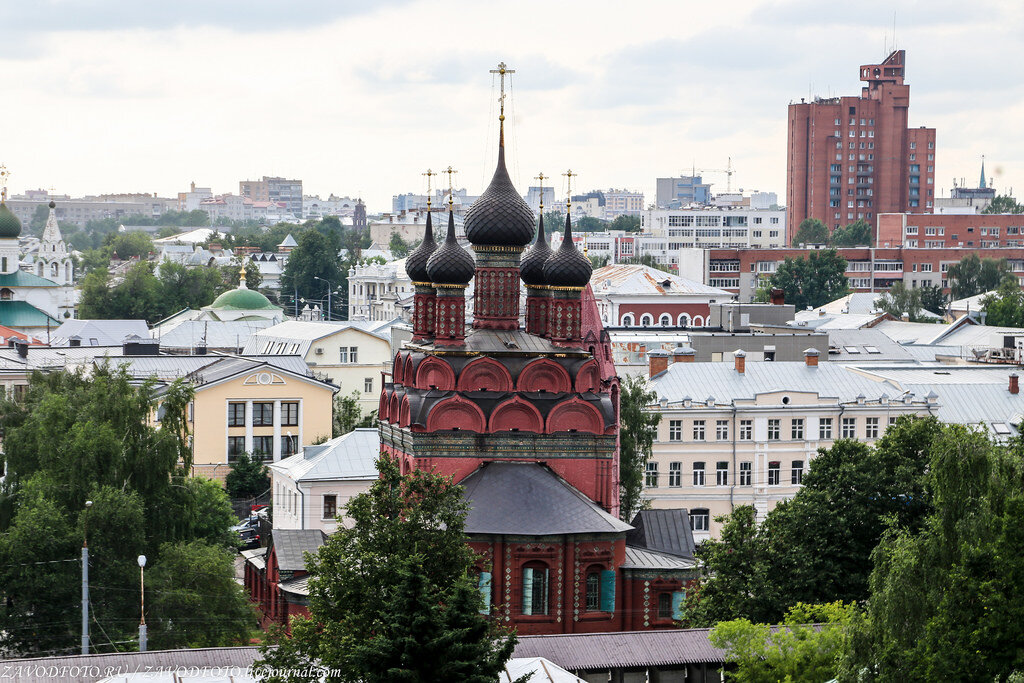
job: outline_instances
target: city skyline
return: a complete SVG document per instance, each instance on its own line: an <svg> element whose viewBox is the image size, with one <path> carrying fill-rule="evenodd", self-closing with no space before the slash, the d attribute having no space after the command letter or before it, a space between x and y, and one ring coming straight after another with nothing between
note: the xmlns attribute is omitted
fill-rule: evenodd
<svg viewBox="0 0 1024 683"><path fill-rule="evenodd" d="M1024 184L1024 143L1005 137L1024 111L1024 94L1000 69L1023 51L1015 34L1023 9L1005 1L980 4L966 17L951 2L896 8L894 41L891 3L867 2L854 14L803 0L777 3L725 2L710 8L652 2L630 12L609 3L546 5L528 2L513 9L455 2L307 3L284 14L272 2L225 2L212 9L190 1L159 9L112 1L83 7L49 5L0 8L12 36L0 50L9 103L0 119L6 140L0 161L12 171L11 192L50 187L72 195L147 191L173 197L193 181L218 193L237 192L238 180L270 175L302 179L307 194L363 196L372 212L388 211L392 194L423 191L422 169L451 164L461 171L455 182L476 195L490 178L497 132L497 91L488 72L500 60L515 69L509 115L509 171L524 194L539 169L556 178L556 191L565 194L561 172L570 167L580 175L573 187L638 189L653 203L655 178L734 164L733 188L785 193L786 106L802 97L858 93L857 65L876 61L894 46L907 50L907 77L913 101L909 125L937 128L936 191L947 196L954 177L976 185L982 154L1000 192ZM704 177L723 192L726 175L709 171Z"/></svg>

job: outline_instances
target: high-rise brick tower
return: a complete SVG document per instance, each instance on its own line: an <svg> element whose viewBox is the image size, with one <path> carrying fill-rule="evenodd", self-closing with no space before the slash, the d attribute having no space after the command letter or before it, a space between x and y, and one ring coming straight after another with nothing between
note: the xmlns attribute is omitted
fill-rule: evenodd
<svg viewBox="0 0 1024 683"><path fill-rule="evenodd" d="M880 213L931 212L934 205L935 128L908 128L909 85L905 84L905 50L893 51L882 63L860 66L860 78L865 84L859 97L816 98L811 103L803 102L789 105L788 122L787 186L787 243L791 243L799 225L804 218L818 218L832 229L862 219L874 226Z"/></svg>

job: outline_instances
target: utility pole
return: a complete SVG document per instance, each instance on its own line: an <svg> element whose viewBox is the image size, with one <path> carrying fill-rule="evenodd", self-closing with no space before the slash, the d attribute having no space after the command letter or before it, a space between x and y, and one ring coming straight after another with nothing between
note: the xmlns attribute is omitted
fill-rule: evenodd
<svg viewBox="0 0 1024 683"><path fill-rule="evenodd" d="M145 555L140 555L137 560L140 568L140 615L141 615L139 627L139 652L147 652L147 626L145 622L144 609L144 569L147 559Z"/></svg>
<svg viewBox="0 0 1024 683"><path fill-rule="evenodd" d="M89 600L88 579L88 557L87 534L88 511L92 504L91 500L85 501L86 515L84 521L84 533L82 551L82 620L81 653L85 655L89 654L89 643L88 604Z"/></svg>

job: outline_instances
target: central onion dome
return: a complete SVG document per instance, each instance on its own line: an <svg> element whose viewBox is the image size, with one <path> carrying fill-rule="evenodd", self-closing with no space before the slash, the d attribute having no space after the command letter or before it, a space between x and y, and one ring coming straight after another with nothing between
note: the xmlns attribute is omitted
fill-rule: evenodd
<svg viewBox="0 0 1024 683"><path fill-rule="evenodd" d="M431 283L427 268L428 260L438 247L433 236L431 213L428 211L424 238L421 243L406 259L406 271L412 282Z"/></svg>
<svg viewBox="0 0 1024 683"><path fill-rule="evenodd" d="M522 259L520 267L521 280L527 285L542 286L547 284L544 274L544 267L545 263L552 253L545 234L543 212L541 212L538 228L536 241Z"/></svg>
<svg viewBox="0 0 1024 683"><path fill-rule="evenodd" d="M454 215L450 209L449 213L447 233L444 243L434 251L427 261L426 268L430 283L456 285L467 285L472 278L475 270L474 258L458 244L455 235Z"/></svg>
<svg viewBox="0 0 1024 683"><path fill-rule="evenodd" d="M505 166L503 135L499 148L498 164L489 186L479 198L467 209L465 220L465 231L467 239L474 245L526 246L534 235L534 221L533 212L525 201L518 193L512 183Z"/></svg>
<svg viewBox="0 0 1024 683"><path fill-rule="evenodd" d="M4 203L0 202L0 238L19 238L22 228L21 222L9 208Z"/></svg>
<svg viewBox="0 0 1024 683"><path fill-rule="evenodd" d="M567 210L565 230L561 245L545 262L543 272L548 285L554 287L584 287L589 283L593 268L589 259L579 252L572 239L571 215Z"/></svg>

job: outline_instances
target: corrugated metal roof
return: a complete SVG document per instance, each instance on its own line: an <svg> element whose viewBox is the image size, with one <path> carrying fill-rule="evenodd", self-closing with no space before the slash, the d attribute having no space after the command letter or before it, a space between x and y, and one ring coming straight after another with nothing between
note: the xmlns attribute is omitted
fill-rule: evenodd
<svg viewBox="0 0 1024 683"><path fill-rule="evenodd" d="M378 430L374 428L360 428L319 445L305 447L302 452L270 465L270 468L295 481L362 479L373 480L379 477L375 462L380 453L380 438Z"/></svg>
<svg viewBox="0 0 1024 683"><path fill-rule="evenodd" d="M569 670L606 670L612 668L632 668L707 663L724 663L724 650L713 647L708 640L709 629L672 629L672 630L528 636L519 636L513 657L544 657Z"/></svg>
<svg viewBox="0 0 1024 683"><path fill-rule="evenodd" d="M696 563L691 559L685 559L672 555L627 545L625 549L625 560L621 567L632 569L676 570L693 568Z"/></svg>
<svg viewBox="0 0 1024 683"><path fill-rule="evenodd" d="M490 462L480 467L461 482L465 489L464 495L470 504L470 510L466 517L465 532L472 534L507 534L541 536L574 533L621 533L633 528L607 512L545 467L534 463Z"/></svg>
<svg viewBox="0 0 1024 683"><path fill-rule="evenodd" d="M235 320L231 321L211 320L191 320L181 318L168 321L153 328L150 333L153 339L159 340L162 348L191 349L201 346L209 348L230 349L246 347L249 340L258 332L274 325L274 321L270 319Z"/></svg>
<svg viewBox="0 0 1024 683"><path fill-rule="evenodd" d="M539 657L532 658L512 658L507 662L503 671L499 676L498 683L510 683L524 676L529 676L530 683L587 683L584 679L579 678L549 660Z"/></svg>
<svg viewBox="0 0 1024 683"><path fill-rule="evenodd" d="M46 327L48 326L57 327L61 322L26 301L0 300L0 325L16 328Z"/></svg>
<svg viewBox="0 0 1024 683"><path fill-rule="evenodd" d="M652 296L661 295L668 296L682 294L697 294L717 296L729 301L734 296L730 292L673 274L643 265L629 264L612 264L593 271L590 282L595 294L599 296L612 295L637 295Z"/></svg>
<svg viewBox="0 0 1024 683"><path fill-rule="evenodd" d="M92 320L70 319L65 321L55 330L51 334L51 346L67 346L69 337L76 336L80 337L82 346L114 346L122 344L125 338L133 334L144 338L149 336L149 328L145 320Z"/></svg>
<svg viewBox="0 0 1024 683"><path fill-rule="evenodd" d="M261 657L258 647L245 647L199 648L176 650L160 650L138 653L99 654L3 660L3 667L12 667L19 672L17 679L18 683L79 683L84 680L96 680L111 672L124 671L128 672L169 671L184 669L236 668L244 672ZM83 678L83 671L100 671L100 677Z"/></svg>
<svg viewBox="0 0 1024 683"><path fill-rule="evenodd" d="M830 350L828 361L853 362L860 362L895 361L910 362L914 360L910 353L903 347L878 330L874 329L828 329Z"/></svg>
<svg viewBox="0 0 1024 683"><path fill-rule="evenodd" d="M0 287L59 287L58 283L26 271L19 270L12 273L4 274L0 274Z"/></svg>
<svg viewBox="0 0 1024 683"><path fill-rule="evenodd" d="M639 511L631 521L634 528L627 533L626 543L635 547L687 558L693 558L695 547L687 510L683 509L652 509Z"/></svg>
<svg viewBox="0 0 1024 683"><path fill-rule="evenodd" d="M304 552L315 553L324 543L327 537L325 533L318 529L274 529L272 537L272 542L279 569L283 571L305 571Z"/></svg>

